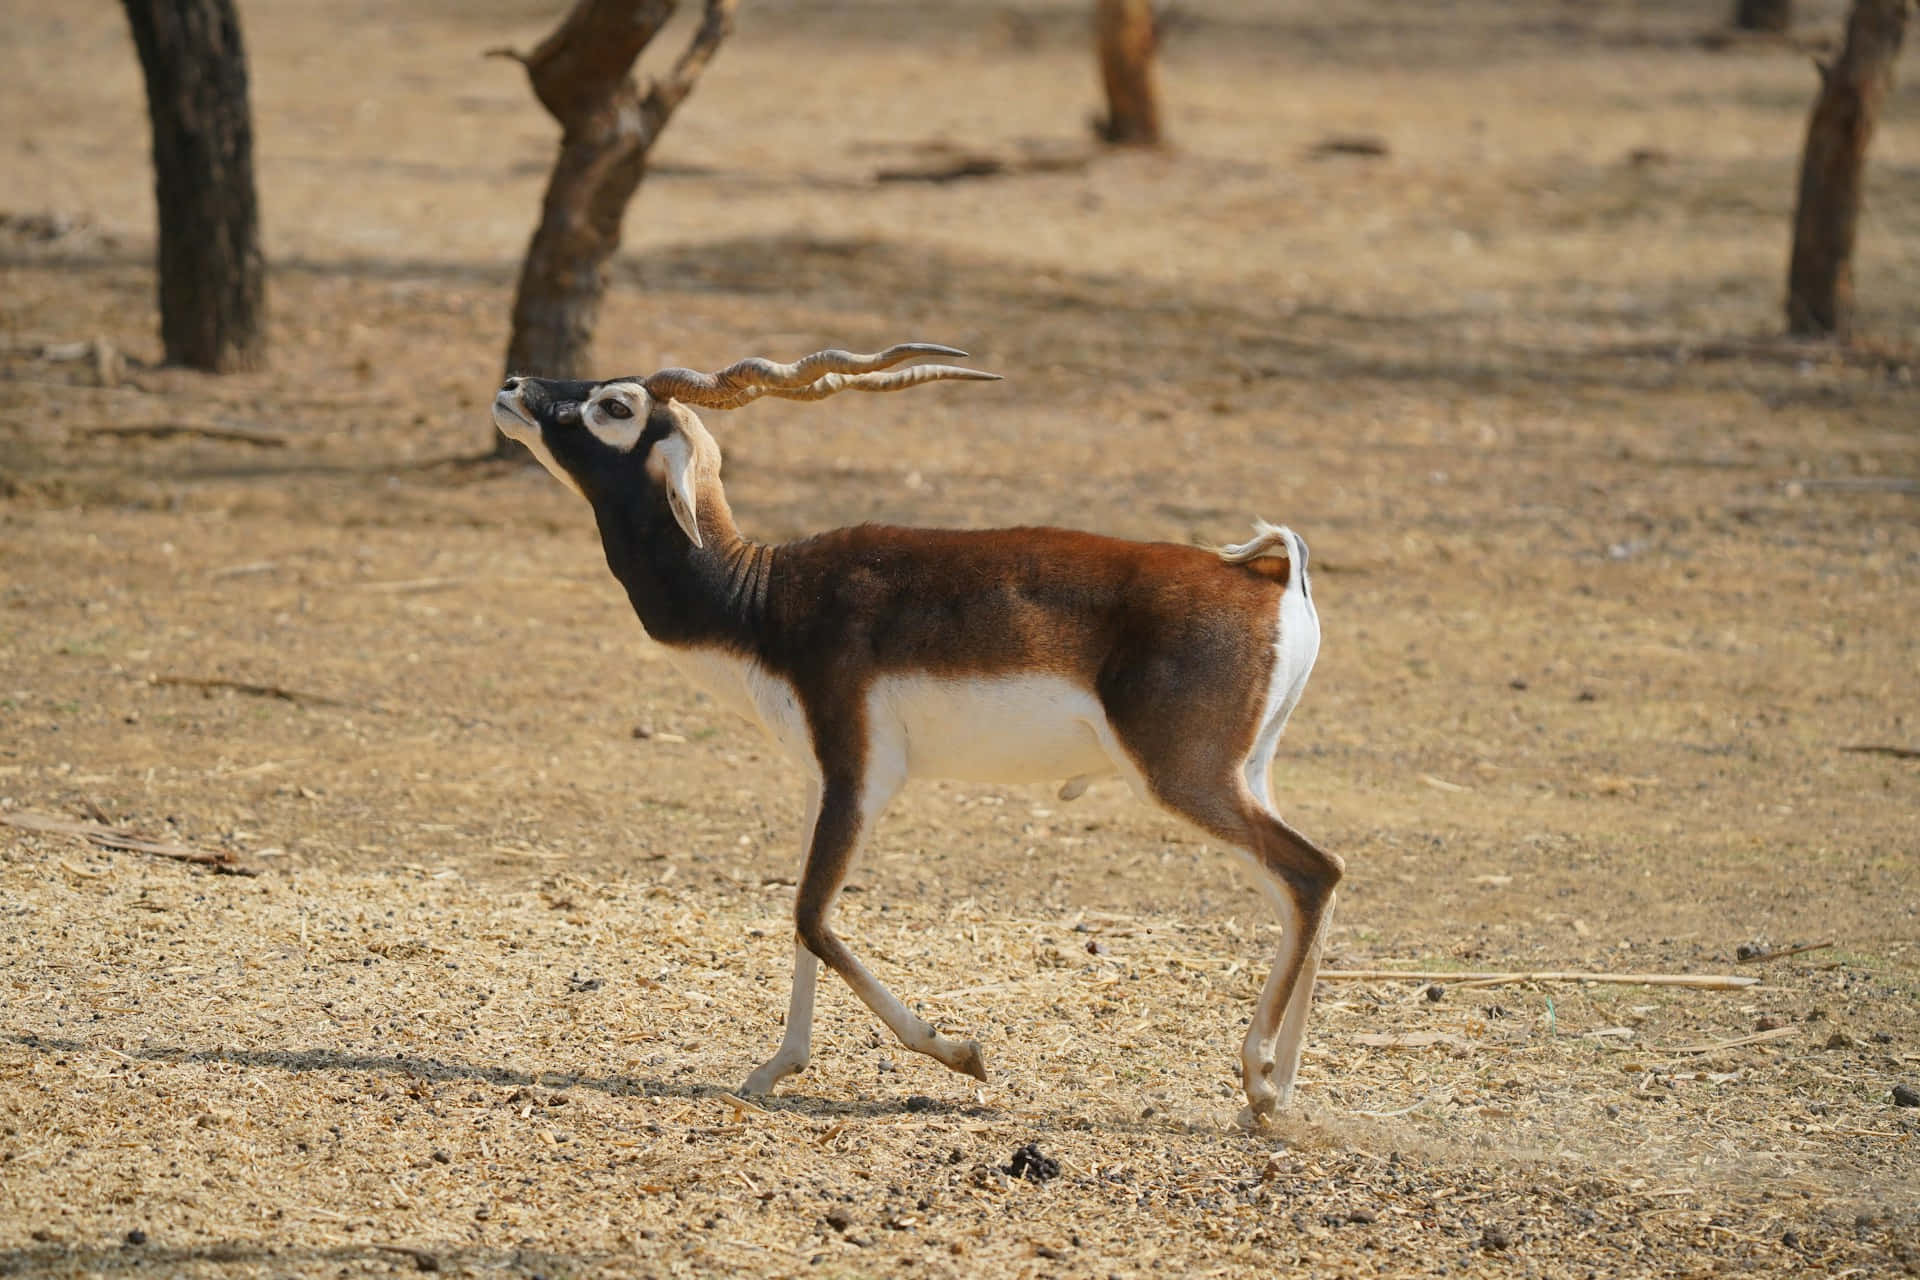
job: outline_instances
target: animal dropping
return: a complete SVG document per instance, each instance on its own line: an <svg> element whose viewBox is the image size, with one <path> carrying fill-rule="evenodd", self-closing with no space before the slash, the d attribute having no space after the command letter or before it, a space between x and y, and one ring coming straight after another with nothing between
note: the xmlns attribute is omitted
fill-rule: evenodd
<svg viewBox="0 0 1920 1280"><path fill-rule="evenodd" d="M1140 795L1237 852L1278 910L1284 934L1240 1051L1250 1118L1266 1118L1287 1102L1295 1080L1321 951L1343 864L1279 818L1270 797L1269 764L1318 654L1320 635L1302 538L1260 520L1250 541L1217 549L1128 541L1048 527L960 531L858 525L775 546L742 536L721 485L721 452L694 409L732 409L767 396L811 402L845 391L891 392L941 380L996 380L996 375L957 365L910 363L924 357L965 357L953 348L913 342L865 356L832 348L787 364L749 358L711 374L682 369L591 382L509 377L494 399L493 421L593 508L607 562L651 638L693 683L764 730L811 778L801 874L796 893L794 971L785 1034L772 1057L747 1077L742 1093L763 1095L808 1064L818 969L824 961L907 1047L984 1081L980 1046L937 1031L882 985L831 928L830 916L861 843L910 777L1057 782L1065 800L1099 777L1122 776Z"/></svg>

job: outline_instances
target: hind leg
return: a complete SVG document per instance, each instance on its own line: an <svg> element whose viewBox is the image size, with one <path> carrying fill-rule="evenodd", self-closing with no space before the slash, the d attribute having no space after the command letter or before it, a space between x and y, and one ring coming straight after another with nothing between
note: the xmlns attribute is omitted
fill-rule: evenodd
<svg viewBox="0 0 1920 1280"><path fill-rule="evenodd" d="M1297 1071L1325 931L1344 866L1337 856L1322 850L1275 815L1258 808L1248 818L1258 846L1252 852L1263 887L1281 917L1282 935L1270 974L1257 1001L1242 1050L1243 1084L1253 1119L1265 1119L1288 1101Z"/></svg>
<svg viewBox="0 0 1920 1280"><path fill-rule="evenodd" d="M1254 1120L1270 1117L1288 1098L1296 1071L1318 964L1318 948L1344 866L1338 856L1320 849L1260 803L1238 764L1210 785L1162 783L1155 796L1167 807L1235 848L1252 866L1256 879L1281 918L1282 934L1272 967L1257 1001L1241 1053L1243 1085Z"/></svg>
<svg viewBox="0 0 1920 1280"><path fill-rule="evenodd" d="M1297 1076L1304 1042L1304 1035L1326 939L1329 931L1337 894L1329 891L1317 930L1310 944L1306 961L1287 1003L1276 1039L1266 1060L1277 1095L1276 1106L1287 1106Z"/></svg>

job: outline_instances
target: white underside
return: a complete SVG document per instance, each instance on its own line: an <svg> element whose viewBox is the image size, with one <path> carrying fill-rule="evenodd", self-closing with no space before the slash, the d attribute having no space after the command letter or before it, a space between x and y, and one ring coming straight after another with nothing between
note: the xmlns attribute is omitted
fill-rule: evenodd
<svg viewBox="0 0 1920 1280"><path fill-rule="evenodd" d="M895 778L941 778L988 782L1015 782L1081 779L1135 772L1120 749L1096 696L1072 682L1055 676L1016 675L946 679L923 676L883 676L870 687L867 705L873 770ZM749 660L720 650L669 650L668 657L684 676L724 706L759 726L768 737L812 774L820 770L800 702L790 682Z"/></svg>
<svg viewBox="0 0 1920 1280"><path fill-rule="evenodd" d="M1106 776L1120 768L1111 751L1115 738L1098 699L1088 690L1056 676L1022 675L944 679L924 676L891 676L878 679L868 694L868 714L876 745L902 755L905 776L1003 783Z"/></svg>
<svg viewBox="0 0 1920 1280"><path fill-rule="evenodd" d="M868 693L869 768L890 787L913 777L1003 783L1060 781L1062 799L1079 795L1089 779L1123 775L1145 796L1149 792L1136 764L1121 746L1094 692L1058 675L1014 674L944 678L922 675L890 675L877 678ZM821 772L800 700L790 682L748 659L719 649L667 649L667 657L686 678L725 707L753 723L809 774ZM1248 758L1246 782L1263 805L1271 807L1267 770L1283 728L1302 693L1317 656L1320 634L1315 608L1306 593L1292 588L1282 596L1276 618L1275 657L1255 742Z"/></svg>

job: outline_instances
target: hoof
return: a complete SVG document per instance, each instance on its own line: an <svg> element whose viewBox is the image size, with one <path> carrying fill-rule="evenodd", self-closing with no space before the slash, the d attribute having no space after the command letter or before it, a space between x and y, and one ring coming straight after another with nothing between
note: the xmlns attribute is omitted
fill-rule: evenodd
<svg viewBox="0 0 1920 1280"><path fill-rule="evenodd" d="M982 1052L976 1041L962 1041L959 1046L959 1052L955 1059L948 1064L954 1070L984 1082L989 1079Z"/></svg>
<svg viewBox="0 0 1920 1280"><path fill-rule="evenodd" d="M1273 1126L1277 1114L1271 1107L1260 1111L1251 1105L1240 1110L1235 1121L1236 1128L1250 1132L1263 1132Z"/></svg>
<svg viewBox="0 0 1920 1280"><path fill-rule="evenodd" d="M1242 1128L1264 1127L1272 1121L1286 1103L1286 1096L1272 1084L1268 1074L1269 1067L1258 1075L1248 1079L1243 1083L1249 1104L1241 1113L1239 1122Z"/></svg>
<svg viewBox="0 0 1920 1280"><path fill-rule="evenodd" d="M754 1071L743 1084L739 1091L742 1096L761 1096L770 1095L782 1080L791 1075L797 1074L805 1069L804 1065L782 1068L770 1063Z"/></svg>

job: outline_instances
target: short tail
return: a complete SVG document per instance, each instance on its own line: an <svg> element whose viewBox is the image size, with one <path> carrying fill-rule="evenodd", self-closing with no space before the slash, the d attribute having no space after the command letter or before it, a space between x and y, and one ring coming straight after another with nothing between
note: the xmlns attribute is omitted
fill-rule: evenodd
<svg viewBox="0 0 1920 1280"><path fill-rule="evenodd" d="M1230 564L1244 564L1265 556L1282 556L1291 563L1291 584L1304 590L1307 586L1308 551L1304 540L1289 528L1274 525L1264 520L1255 520L1255 537L1243 544L1224 546L1217 550L1221 558Z"/></svg>

